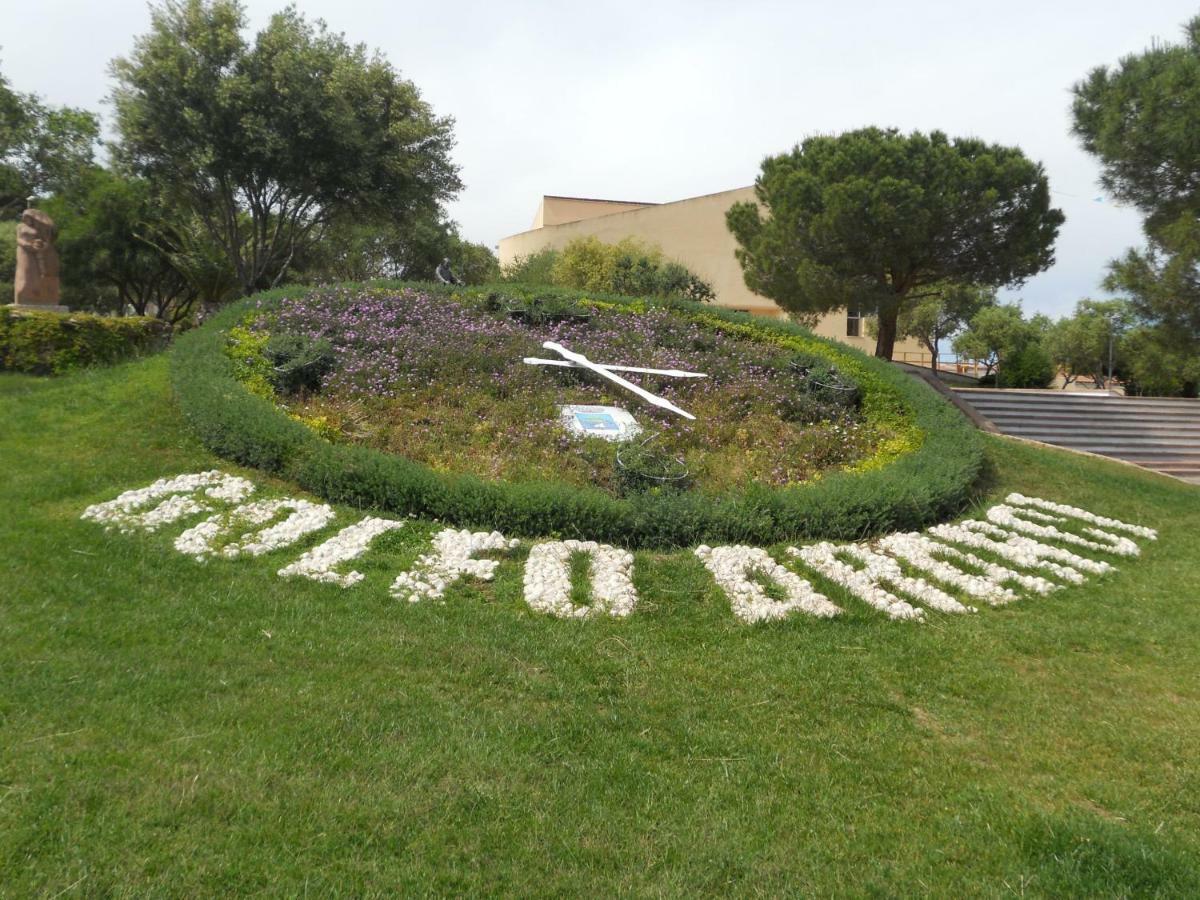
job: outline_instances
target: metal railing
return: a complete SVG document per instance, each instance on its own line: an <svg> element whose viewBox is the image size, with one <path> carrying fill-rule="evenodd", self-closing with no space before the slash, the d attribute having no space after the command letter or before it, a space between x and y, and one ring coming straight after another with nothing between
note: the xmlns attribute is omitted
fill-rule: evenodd
<svg viewBox="0 0 1200 900"><path fill-rule="evenodd" d="M939 370L977 378L983 376L987 370L986 365L978 361L961 357L957 354L944 352L939 354L938 363ZM892 357L896 361L924 368L931 368L931 354L926 351L900 351Z"/></svg>

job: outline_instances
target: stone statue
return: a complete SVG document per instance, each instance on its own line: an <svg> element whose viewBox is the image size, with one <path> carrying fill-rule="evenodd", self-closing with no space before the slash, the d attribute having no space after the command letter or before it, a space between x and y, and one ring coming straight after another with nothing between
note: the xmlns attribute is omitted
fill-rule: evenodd
<svg viewBox="0 0 1200 900"><path fill-rule="evenodd" d="M60 294L59 261L54 242L56 229L48 214L30 207L23 212L17 230L17 256L14 289L14 298L16 306L22 306L65 311L65 307L59 305Z"/></svg>
<svg viewBox="0 0 1200 900"><path fill-rule="evenodd" d="M459 285L463 282L452 272L449 258L444 258L442 262L435 268L435 277L440 283L452 285Z"/></svg>

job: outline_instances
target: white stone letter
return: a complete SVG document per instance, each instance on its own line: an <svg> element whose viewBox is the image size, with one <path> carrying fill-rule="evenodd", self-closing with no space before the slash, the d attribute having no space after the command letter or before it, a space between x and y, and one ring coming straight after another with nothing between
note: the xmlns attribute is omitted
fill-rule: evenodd
<svg viewBox="0 0 1200 900"><path fill-rule="evenodd" d="M255 490L254 485L247 479L212 470L205 472L159 479L148 487L124 492L113 500L90 506L83 512L81 519L95 521L109 530L114 529L127 533L140 529L150 532L188 516L212 510L212 505L194 496L203 489L203 496L224 503L241 503ZM154 501L162 501L148 511L142 511Z"/></svg>
<svg viewBox="0 0 1200 900"><path fill-rule="evenodd" d="M341 574L335 571L338 566L362 556L374 538L383 533L403 527L404 522L379 518L368 517L343 529L330 539L306 552L300 558L279 570L278 574L283 577L298 576L347 588L361 581L365 577L357 571Z"/></svg>
<svg viewBox="0 0 1200 900"><path fill-rule="evenodd" d="M880 574L876 566L869 569L861 569L837 558L837 553L850 550L849 546L839 546L825 542L799 548L789 547L787 552L800 560L817 572L844 587L855 596L894 619L923 619L924 611L899 598L880 583Z"/></svg>
<svg viewBox="0 0 1200 900"><path fill-rule="evenodd" d="M524 578L524 598L532 609L562 618L580 618L603 614L618 617L628 616L635 608L638 597L632 581L633 553L591 541L568 540L536 544L531 548L526 564ZM592 601L591 606L576 606L571 602L570 559L574 553L586 553L589 557L589 571Z"/></svg>
<svg viewBox="0 0 1200 900"><path fill-rule="evenodd" d="M1061 548L1050 546L1005 530L989 523L975 520L966 520L960 523L934 526L928 529L927 533L944 540L993 553L1009 561L1025 567L1042 569L1065 581L1079 585L1085 581L1083 571L1099 575L1109 571L1113 568L1108 562L1091 560Z"/></svg>
<svg viewBox="0 0 1200 900"><path fill-rule="evenodd" d="M1023 507L1018 507L1002 504L988 508L986 516L990 522L1005 529L1037 537L1055 540L1091 550L1112 553L1123 556L1138 556L1140 551L1136 543L1129 538L1111 533L1095 527L1087 527L1083 530L1098 540L1090 540L1059 529L1052 524L1038 525L1038 521L1049 523L1066 523L1066 518Z"/></svg>
<svg viewBox="0 0 1200 900"><path fill-rule="evenodd" d="M507 551L517 546L519 541L506 539L498 532L475 532L447 529L438 533L433 539L433 553L420 556L411 571L402 573L396 578L390 590L393 596L413 602L441 599L451 583L465 574L483 580L492 580L499 561L472 558L474 554L487 551Z"/></svg>
<svg viewBox="0 0 1200 900"><path fill-rule="evenodd" d="M1023 575L1013 570L984 560L974 555L940 543L918 533L896 533L881 538L878 543L880 549L939 580L993 605L1000 605L1017 600L1017 595L1009 588L1004 586L1004 582L1013 582L1044 595L1058 586L1037 576ZM975 574L947 560L946 557L983 571L983 575Z"/></svg>
<svg viewBox="0 0 1200 900"><path fill-rule="evenodd" d="M242 554L256 556L291 545L306 535L323 528L335 517L332 507L303 500L286 498L276 500L258 501L242 505L228 512L215 515L182 533L175 541L175 549L201 560L214 553L233 559ZM287 509L293 512L286 519L240 540L231 540L218 550L216 544L220 538L244 534L246 526L263 525L275 519Z"/></svg>
<svg viewBox="0 0 1200 900"><path fill-rule="evenodd" d="M1028 497L1018 493L1012 493L1005 498L1007 503L1018 506L1029 506L1077 519L1091 524L1129 533L1152 540L1157 540L1157 532L1150 528L1126 523L1120 520L1096 515L1086 510L1072 506L1053 502L1038 498Z"/></svg>
<svg viewBox="0 0 1200 900"><path fill-rule="evenodd" d="M729 599L732 610L737 617L749 623L783 618L796 610L818 617L831 617L842 612L839 608L813 589L811 584L775 561L765 550L741 545L710 548L704 544L694 550ZM771 580L784 591L787 600L777 601L770 598L762 586L753 580L754 575Z"/></svg>

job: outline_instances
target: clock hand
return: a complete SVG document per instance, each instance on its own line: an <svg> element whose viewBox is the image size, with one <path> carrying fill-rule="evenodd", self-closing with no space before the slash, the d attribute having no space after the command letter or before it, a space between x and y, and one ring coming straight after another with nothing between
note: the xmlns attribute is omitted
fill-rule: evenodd
<svg viewBox="0 0 1200 900"><path fill-rule="evenodd" d="M675 369L659 369L597 363L599 367L612 371L639 373L681 378L707 378L707 374L691 372ZM534 365L576 368L585 368L575 363L564 360L552 360L533 357L526 357L522 361L527 364Z"/></svg>
<svg viewBox="0 0 1200 900"><path fill-rule="evenodd" d="M571 351L552 341L545 341L542 346L557 353L569 361L591 370L612 382L621 386L641 397L650 403L690 419L694 420L695 416L683 410L669 401L649 392L594 363L585 356Z"/></svg>

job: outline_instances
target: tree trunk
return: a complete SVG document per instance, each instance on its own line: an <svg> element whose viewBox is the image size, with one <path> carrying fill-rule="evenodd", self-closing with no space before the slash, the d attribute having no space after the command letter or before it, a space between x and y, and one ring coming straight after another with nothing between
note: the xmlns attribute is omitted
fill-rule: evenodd
<svg viewBox="0 0 1200 900"><path fill-rule="evenodd" d="M899 307L899 303L881 304L878 313L878 334L875 352L876 357L888 360L892 360L897 333L897 323Z"/></svg>
<svg viewBox="0 0 1200 900"><path fill-rule="evenodd" d="M929 348L931 352L931 369L936 374L938 370L938 358L939 354L938 350L940 341L934 340Z"/></svg>

